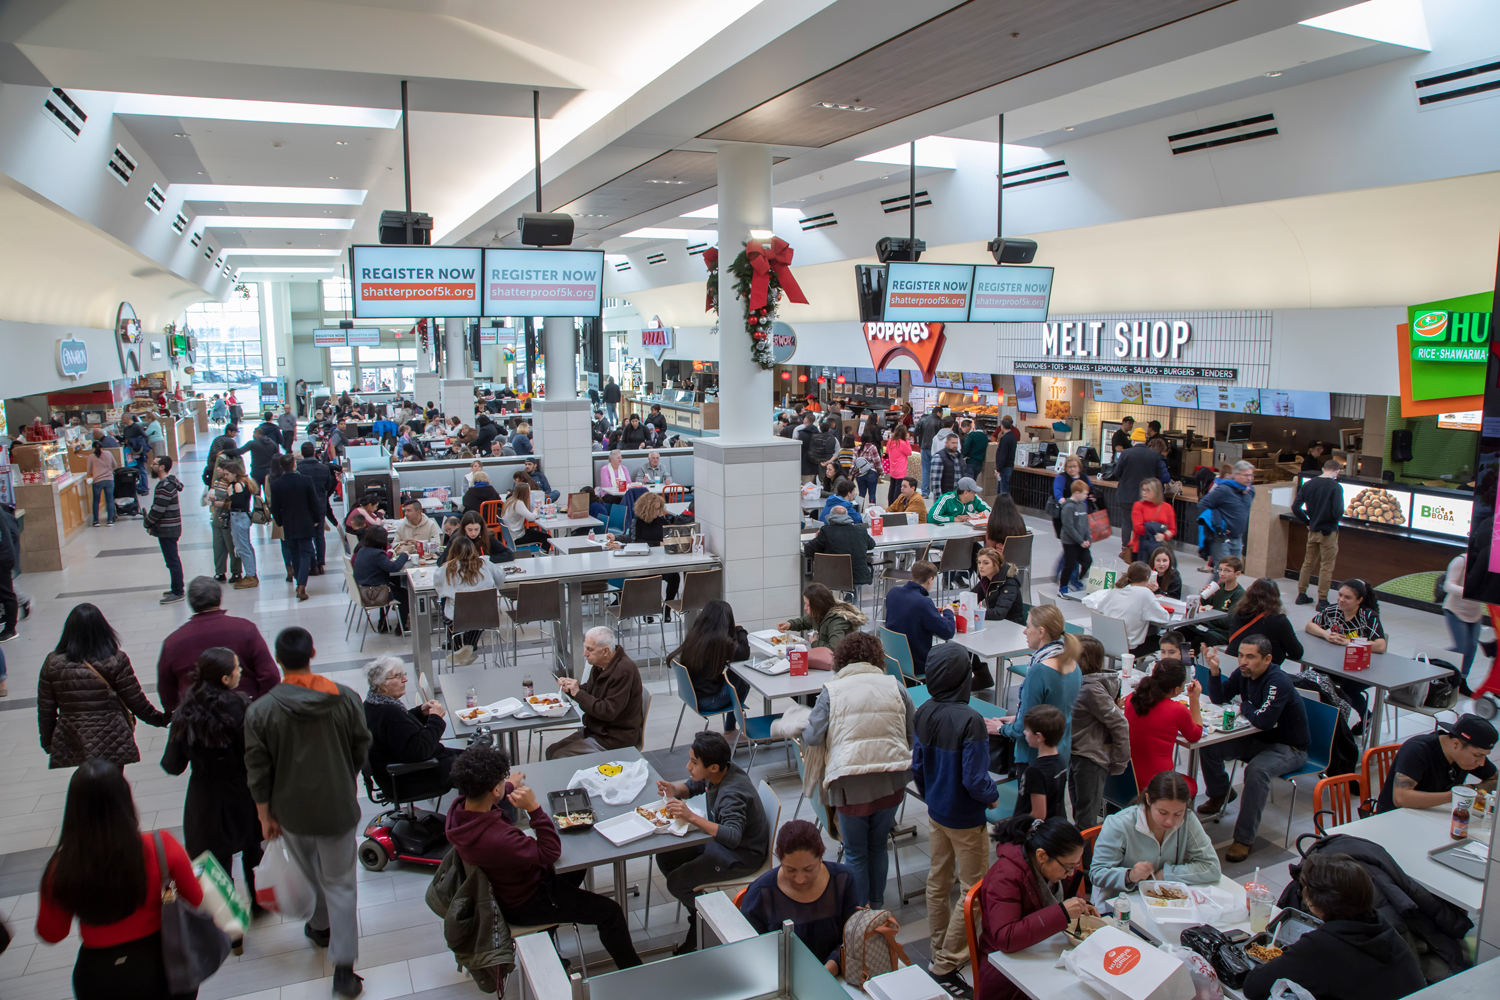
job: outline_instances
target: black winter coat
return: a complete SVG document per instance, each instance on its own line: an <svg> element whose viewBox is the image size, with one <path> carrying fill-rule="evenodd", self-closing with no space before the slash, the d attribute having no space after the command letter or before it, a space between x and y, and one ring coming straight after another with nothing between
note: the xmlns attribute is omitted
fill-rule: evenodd
<svg viewBox="0 0 1500 1000"><path fill-rule="evenodd" d="M421 713L417 707L409 710L393 705L366 701L364 705L366 720L372 739L368 754L371 771L378 785L389 793L391 789L391 778L385 765L396 763L417 763L433 759L438 759L440 777L446 786L453 759L462 751L441 744L446 723L442 717Z"/></svg>
<svg viewBox="0 0 1500 1000"><path fill-rule="evenodd" d="M158 709L145 697L127 655L121 650L112 657L91 665L69 661L61 654L50 652L44 661L38 683L38 721L41 748L49 754L51 769L78 766L90 757L99 757L121 766L141 760L134 738L134 724L137 717L151 726L166 727L171 717Z"/></svg>
<svg viewBox="0 0 1500 1000"><path fill-rule="evenodd" d="M1026 620L1026 610L1022 600L1019 571L1015 565L1006 563L994 580L985 580L982 576L971 590L979 597L985 608L985 621L1007 620L1024 625Z"/></svg>
<svg viewBox="0 0 1500 1000"><path fill-rule="evenodd" d="M191 765L192 769L184 802L183 819L185 846L191 858L207 850L222 858L245 851L247 859L260 856L261 828L254 802L249 791L245 764L244 715L249 703L244 695L229 690L224 700L231 721L228 744L219 748L190 743L180 718L172 725L161 763L162 768L167 774L180 775Z"/></svg>
<svg viewBox="0 0 1500 1000"><path fill-rule="evenodd" d="M875 546L874 539L864 525L851 523L825 522L813 539L806 543L804 551L810 559L815 553L844 554L850 555L852 582L856 585L869 585L873 580L873 571L869 555Z"/></svg>
<svg viewBox="0 0 1500 1000"><path fill-rule="evenodd" d="M297 472L309 479L312 483L321 509L326 508L329 498L335 491L335 481L332 471L327 464L315 458L305 458L298 461Z"/></svg>
<svg viewBox="0 0 1500 1000"><path fill-rule="evenodd" d="M484 483L477 483L465 491L462 500L462 508L464 512L480 512L483 503L502 499L492 484Z"/></svg>
<svg viewBox="0 0 1500 1000"><path fill-rule="evenodd" d="M324 507L318 500L315 488L309 479L299 473L285 473L275 480L268 489L271 511L277 524L281 526L285 538L291 540L315 538L321 529Z"/></svg>

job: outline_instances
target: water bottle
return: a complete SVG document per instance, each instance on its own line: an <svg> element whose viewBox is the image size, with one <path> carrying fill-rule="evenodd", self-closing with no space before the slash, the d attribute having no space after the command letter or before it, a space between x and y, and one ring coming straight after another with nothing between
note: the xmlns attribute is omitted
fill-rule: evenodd
<svg viewBox="0 0 1500 1000"><path fill-rule="evenodd" d="M477 693L475 687L471 686L467 689L465 696L465 704L466 708L473 708L477 707Z"/></svg>

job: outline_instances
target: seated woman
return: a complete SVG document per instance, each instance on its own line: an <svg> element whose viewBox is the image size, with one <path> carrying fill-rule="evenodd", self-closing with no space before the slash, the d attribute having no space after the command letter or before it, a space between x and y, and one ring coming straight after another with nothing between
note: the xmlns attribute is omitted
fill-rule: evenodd
<svg viewBox="0 0 1500 1000"><path fill-rule="evenodd" d="M1098 591L1085 597L1081 603L1100 614L1124 620L1128 644L1132 653L1139 656L1157 649L1157 638L1152 634L1151 623L1164 624L1170 622L1170 615L1161 605L1149 585L1150 571L1146 564L1138 561L1131 563L1119 577L1114 587Z"/></svg>
<svg viewBox="0 0 1500 1000"><path fill-rule="evenodd" d="M364 669L369 688L364 700L366 720L372 739L368 754L371 771L377 785L388 794L393 793L395 781L386 769L387 764L411 764L437 759L437 773L417 772L401 782L403 793L431 791L434 796L450 788L450 769L460 750L441 744L446 725L445 710L436 698L407 710L403 700L407 685L406 665L398 656L387 654L373 660Z"/></svg>
<svg viewBox="0 0 1500 1000"><path fill-rule="evenodd" d="M1096 842L1089 875L1097 901L1130 891L1136 883L1151 879L1176 881L1196 885L1217 885L1221 875L1220 863L1213 845L1190 806L1194 795L1184 775L1165 769L1151 778L1133 804L1106 818Z"/></svg>
<svg viewBox="0 0 1500 1000"><path fill-rule="evenodd" d="M1180 600L1182 596L1182 579L1178 569L1175 554L1168 545L1163 544L1154 549L1150 556L1148 566L1157 575L1152 588L1158 595Z"/></svg>
<svg viewBox="0 0 1500 1000"><path fill-rule="evenodd" d="M828 665L832 664L832 650L836 649L846 635L859 630L868 620L867 616L851 604L837 600L824 584L814 583L806 587L803 594L803 614L777 625L778 630L806 632L815 630L816 634L809 644L812 649L827 649Z"/></svg>
<svg viewBox="0 0 1500 1000"><path fill-rule="evenodd" d="M1346 646L1355 638L1369 640L1371 653L1386 653L1388 641L1381 622L1378 604L1373 588L1361 579L1351 578L1343 581L1338 591L1336 601L1317 613L1305 627L1305 632L1335 645ZM1348 677L1334 676L1331 681L1345 699L1349 701L1363 720L1368 716L1367 686Z"/></svg>
<svg viewBox="0 0 1500 1000"><path fill-rule="evenodd" d="M355 509L349 512L344 521L344 531L362 542L365 531L369 526L382 524L386 512L381 508L382 496L378 493L367 493L359 501Z"/></svg>
<svg viewBox="0 0 1500 1000"><path fill-rule="evenodd" d="M457 594L495 590L505 586L505 574L496 561L484 558L478 541L461 533L449 547L446 560L434 571L434 587L442 603L442 614L448 629L448 643L456 641L461 644L454 658L458 665L466 665L474 659L474 648L482 634L478 631L466 632L455 640L452 630Z"/></svg>
<svg viewBox="0 0 1500 1000"><path fill-rule="evenodd" d="M692 518L673 515L668 512L661 494L646 492L635 501L634 510L635 520L630 533L631 540L654 548L662 545L665 526L692 523ZM668 573L663 575L666 588L665 600L675 600L681 584L681 573ZM665 620L670 622L672 618L670 609L664 609Z"/></svg>
<svg viewBox="0 0 1500 1000"><path fill-rule="evenodd" d="M1180 660L1164 659L1156 664L1151 674L1141 680L1134 691L1124 699L1123 708L1130 732L1130 747L1133 770L1138 783L1144 775L1153 775L1173 769L1177 739L1195 742L1202 738L1201 686L1196 679L1188 682L1186 666ZM1196 792L1196 779L1190 776L1185 779L1191 794ZM1190 703L1185 706L1174 700L1186 691Z"/></svg>
<svg viewBox="0 0 1500 1000"><path fill-rule="evenodd" d="M452 765L451 780L461 797L453 802L447 814L445 834L463 862L481 869L490 881L493 896L508 924L519 926L573 922L596 926L601 943L619 969L641 965L631 939L628 919L614 899L579 889L583 872L559 876L552 868L562 854L561 839L551 817L518 772L510 782L510 762L505 752L487 745L473 744L463 751ZM533 838L518 828L498 806L504 801L528 813Z"/></svg>
<svg viewBox="0 0 1500 1000"><path fill-rule="evenodd" d="M388 554L389 540L386 528L378 522L365 528L361 540L352 557L352 568L355 582L367 604L381 604L393 599L398 606L402 628L409 630L409 599L408 590L400 575L409 557L405 552L393 560ZM387 631L383 613L378 622L377 631Z"/></svg>
<svg viewBox="0 0 1500 1000"><path fill-rule="evenodd" d="M539 545L544 552L550 551L551 547L548 534L535 523L540 519L538 513L531 507L532 497L530 488L518 482L501 509L501 521L509 531L514 546Z"/></svg>
<svg viewBox="0 0 1500 1000"><path fill-rule="evenodd" d="M723 600L713 600L700 610L679 647L668 656L668 660L680 662L688 672L700 711L706 714L728 709L724 718L725 732L738 728L729 686L731 682L742 703L749 693L749 684L727 668L730 663L750 659L747 630L736 624L731 606Z"/></svg>
<svg viewBox="0 0 1500 1000"><path fill-rule="evenodd" d="M447 562L452 552L452 544L460 536L468 538L475 546L482 556L487 556L490 563L502 563L514 561L515 554L506 547L498 532L492 531L478 512L468 511L459 519L458 530L450 537L438 556L437 563L440 567Z"/></svg>
<svg viewBox="0 0 1500 1000"><path fill-rule="evenodd" d="M852 870L843 864L824 861L825 843L818 827L807 820L787 821L778 832L773 851L780 864L748 885L739 907L749 923L761 934L779 929L786 920L792 920L795 934L835 977L840 974L843 926L858 907Z"/></svg>
<svg viewBox="0 0 1500 1000"><path fill-rule="evenodd" d="M486 472L481 471L473 473L473 484L463 493L462 508L465 512L480 512L484 502L501 500L499 493L491 483Z"/></svg>
<svg viewBox="0 0 1500 1000"><path fill-rule="evenodd" d="M1399 1000L1425 988L1426 981L1420 965L1406 938L1375 909L1375 887L1365 867L1345 855L1313 854L1302 863L1298 877L1305 909L1324 923L1284 947L1280 956L1253 968L1243 983L1242 993L1250 1000L1265 1000L1278 978L1293 981L1321 1000Z"/></svg>
<svg viewBox="0 0 1500 1000"><path fill-rule="evenodd" d="M471 462L470 471L465 474L465 491L472 487L474 482L475 476L485 471L481 461L477 459Z"/></svg>
<svg viewBox="0 0 1500 1000"><path fill-rule="evenodd" d="M1247 635L1259 634L1271 641L1274 663L1280 665L1286 658L1299 659L1304 655L1304 647L1284 611L1279 590L1275 582L1268 578L1259 578L1250 585L1230 616L1227 652L1230 657L1237 656L1241 638Z"/></svg>
<svg viewBox="0 0 1500 1000"><path fill-rule="evenodd" d="M979 898L982 910L979 946L982 954L1021 951L1064 930L1069 923L1083 915L1098 915L1093 905L1076 894L1082 882L1083 837L1075 826L1060 816L1038 821L1029 816L1017 816L995 823L991 836L997 842L996 859L984 876ZM988 1000L1022 1000L1027 995L988 960L974 963L977 974L976 995Z"/></svg>
<svg viewBox="0 0 1500 1000"><path fill-rule="evenodd" d="M993 548L985 547L979 551L976 561L978 579L971 591L979 598L985 609L984 618L988 621L1006 620L1025 625L1026 610L1021 596L1020 571L1012 564L1005 563L999 551Z"/></svg>

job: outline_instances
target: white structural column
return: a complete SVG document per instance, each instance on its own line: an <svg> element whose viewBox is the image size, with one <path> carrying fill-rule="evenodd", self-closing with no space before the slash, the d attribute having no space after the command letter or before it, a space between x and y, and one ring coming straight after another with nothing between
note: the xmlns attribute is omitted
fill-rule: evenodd
<svg viewBox="0 0 1500 1000"><path fill-rule="evenodd" d="M464 332L470 320L463 318L448 318L443 320L444 347L442 393L442 409L445 414L458 416L466 423L472 425L474 420L473 397L473 381L465 376L465 341Z"/></svg>
<svg viewBox="0 0 1500 1000"><path fill-rule="evenodd" d="M577 357L574 321L573 317L545 317L543 331L544 373L546 397L550 402L577 399ZM584 446L590 442L585 438Z"/></svg>
<svg viewBox="0 0 1500 1000"><path fill-rule="evenodd" d="M425 347L421 335L415 334L417 347L417 359L415 379L415 396L418 403L425 406L428 401L436 403L441 399L441 373L434 370L434 346L437 333L436 329L429 329Z"/></svg>
<svg viewBox="0 0 1500 1000"><path fill-rule="evenodd" d="M727 143L717 149L719 276L719 436L726 442L764 441L772 437L773 371L763 371L750 354L750 339L743 326L745 303L736 297L733 276L728 268L755 230L770 231L772 224L772 154L770 145Z"/></svg>

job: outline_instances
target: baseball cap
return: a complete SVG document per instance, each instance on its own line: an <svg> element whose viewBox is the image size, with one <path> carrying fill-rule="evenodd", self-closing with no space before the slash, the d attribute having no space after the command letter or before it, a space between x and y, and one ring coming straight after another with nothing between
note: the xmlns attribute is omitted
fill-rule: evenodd
<svg viewBox="0 0 1500 1000"><path fill-rule="evenodd" d="M959 492L979 492L979 487L973 478L967 477L963 477L957 481L955 489Z"/></svg>
<svg viewBox="0 0 1500 1000"><path fill-rule="evenodd" d="M1472 746L1488 752L1495 748L1497 741L1497 731L1492 723L1475 714L1463 714L1454 723L1438 722L1438 728L1449 735L1463 740Z"/></svg>
<svg viewBox="0 0 1500 1000"><path fill-rule="evenodd" d="M1121 423L1126 422L1135 422L1135 417L1128 415L1121 418Z"/></svg>

